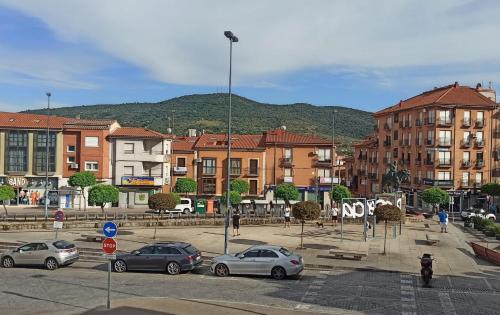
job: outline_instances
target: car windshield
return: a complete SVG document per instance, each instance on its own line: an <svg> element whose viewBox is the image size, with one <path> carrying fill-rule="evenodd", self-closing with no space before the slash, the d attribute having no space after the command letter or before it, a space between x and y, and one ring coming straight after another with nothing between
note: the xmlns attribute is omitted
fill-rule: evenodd
<svg viewBox="0 0 500 315"><path fill-rule="evenodd" d="M188 204L191 202L188 200L181 200L181 204Z"/></svg>
<svg viewBox="0 0 500 315"><path fill-rule="evenodd" d="M70 249L75 247L75 245L66 241L62 240L58 241L57 241L52 244L55 247L59 249Z"/></svg>
<svg viewBox="0 0 500 315"><path fill-rule="evenodd" d="M279 252L286 256L291 256L292 254L293 253L289 251L289 250L285 248L281 248L280 247Z"/></svg>
<svg viewBox="0 0 500 315"><path fill-rule="evenodd" d="M193 254L197 254L198 252L198 250L194 247L192 245L189 245L183 249L187 252L185 253L187 253L191 255Z"/></svg>

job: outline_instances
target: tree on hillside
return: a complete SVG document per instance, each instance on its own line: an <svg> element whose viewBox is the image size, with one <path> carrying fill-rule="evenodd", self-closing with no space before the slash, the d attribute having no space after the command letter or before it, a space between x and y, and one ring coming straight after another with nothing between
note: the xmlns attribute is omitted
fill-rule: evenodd
<svg viewBox="0 0 500 315"><path fill-rule="evenodd" d="M119 196L119 191L117 187L110 185L100 184L91 187L89 191L89 203L100 205L102 213L104 213L104 208L107 203L114 203L118 202Z"/></svg>
<svg viewBox="0 0 500 315"><path fill-rule="evenodd" d="M290 200L297 200L299 197L299 192L295 185L291 183L285 183L278 185L275 192L277 198L283 199L288 204Z"/></svg>
<svg viewBox="0 0 500 315"><path fill-rule="evenodd" d="M390 221L400 221L402 216L401 210L396 206L392 205L379 205L379 206L375 208L374 213L378 222L378 220L382 220L385 222L384 245L384 250L383 254L385 255L386 254L386 250L387 228L387 222Z"/></svg>
<svg viewBox="0 0 500 315"><path fill-rule="evenodd" d="M6 217L8 214L8 212L5 203L7 201L15 198L16 196L15 192L13 187L7 185L4 185L0 186L0 199L2 202Z"/></svg>
<svg viewBox="0 0 500 315"><path fill-rule="evenodd" d="M84 172L79 172L72 175L70 177L68 182L70 186L75 187L79 187L81 191L81 195L83 196L84 200L84 209L86 212L86 207L87 205L85 193L85 188L88 187L96 185L97 181L95 176L93 172L87 171L82 171Z"/></svg>
<svg viewBox="0 0 500 315"><path fill-rule="evenodd" d="M338 185L336 186L335 186L332 192L332 199L338 204L340 204L341 203L343 198L350 198L353 196L352 195L348 188L342 185Z"/></svg>
<svg viewBox="0 0 500 315"><path fill-rule="evenodd" d="M436 208L441 204L448 203L449 199L448 193L440 188L438 187L433 187L427 189L422 192L422 200L427 203L432 205L434 213L435 211L436 213Z"/></svg>
<svg viewBox="0 0 500 315"><path fill-rule="evenodd" d="M175 194L171 193L158 193L149 197L148 204L149 208L153 210L157 210L161 213L165 213L169 210L173 210L180 201L178 201L178 198Z"/></svg>
<svg viewBox="0 0 500 315"><path fill-rule="evenodd" d="M321 209L320 205L318 203L311 201L305 201L294 204L292 210L293 217L301 222L301 241L300 248L303 248L303 239L304 225L306 221L318 219L320 215Z"/></svg>
<svg viewBox="0 0 500 315"><path fill-rule="evenodd" d="M242 179L235 179L230 182L230 187L231 191L235 191L239 193L240 194L245 194L249 192L249 183L246 181Z"/></svg>
<svg viewBox="0 0 500 315"><path fill-rule="evenodd" d="M178 193L185 194L193 193L197 191L197 183L194 179L190 178L178 178L175 185L174 190L174 191Z"/></svg>

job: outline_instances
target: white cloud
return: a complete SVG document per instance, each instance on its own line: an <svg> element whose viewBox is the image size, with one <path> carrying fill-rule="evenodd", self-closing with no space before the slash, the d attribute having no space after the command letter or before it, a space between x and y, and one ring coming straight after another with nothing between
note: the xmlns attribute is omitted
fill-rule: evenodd
<svg viewBox="0 0 500 315"><path fill-rule="evenodd" d="M396 70L401 67L456 66L479 63L500 64L500 43L493 38L500 32L500 23L497 14L500 4L493 1L454 0L431 1L413 0L341 1L325 0L307 1L283 0L267 1L221 0L217 1L185 0L170 1L80 0L68 1L0 0L5 5L41 19L64 41L89 43L115 57L144 69L154 78L163 82L179 84L224 85L227 80L228 43L222 32L229 29L240 37L240 42L234 45L234 76L237 83L255 85L292 72L317 68L347 71L362 74ZM390 80L384 79L381 85L391 86Z"/></svg>

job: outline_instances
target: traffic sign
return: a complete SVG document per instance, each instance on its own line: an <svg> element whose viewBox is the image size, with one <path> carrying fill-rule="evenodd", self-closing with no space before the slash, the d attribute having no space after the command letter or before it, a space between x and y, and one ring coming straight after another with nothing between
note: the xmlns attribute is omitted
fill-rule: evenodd
<svg viewBox="0 0 500 315"><path fill-rule="evenodd" d="M114 238L117 234L118 229L116 224L114 222L110 221L109 221L105 223L103 227L103 233L106 237L110 238Z"/></svg>
<svg viewBox="0 0 500 315"><path fill-rule="evenodd" d="M54 229L62 229L63 227L63 222L61 221L54 221L53 224Z"/></svg>
<svg viewBox="0 0 500 315"><path fill-rule="evenodd" d="M117 242L112 238L106 238L102 243L102 250L107 254L114 254L117 249Z"/></svg>
<svg viewBox="0 0 500 315"><path fill-rule="evenodd" d="M55 213L55 218L54 216L55 221L62 222L64 219L64 212L61 210L57 210Z"/></svg>

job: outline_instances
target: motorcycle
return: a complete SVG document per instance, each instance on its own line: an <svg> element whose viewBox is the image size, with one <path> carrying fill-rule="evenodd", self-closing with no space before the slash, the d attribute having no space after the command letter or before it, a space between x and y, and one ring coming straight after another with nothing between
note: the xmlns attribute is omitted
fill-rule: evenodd
<svg viewBox="0 0 500 315"><path fill-rule="evenodd" d="M421 269L421 273L422 279L425 285L425 286L429 286L429 284L433 274L432 265L434 258L432 258L432 254L430 254L424 253L422 257L417 257L420 259Z"/></svg>

